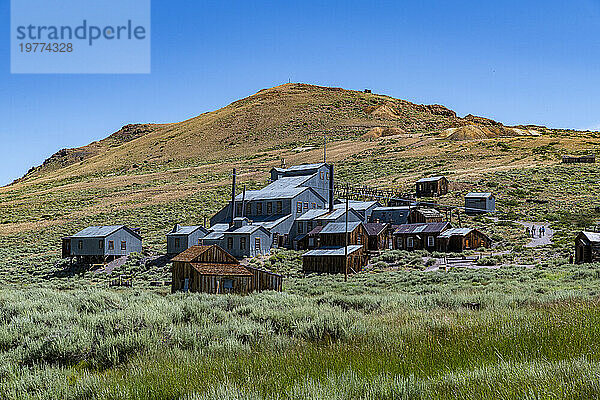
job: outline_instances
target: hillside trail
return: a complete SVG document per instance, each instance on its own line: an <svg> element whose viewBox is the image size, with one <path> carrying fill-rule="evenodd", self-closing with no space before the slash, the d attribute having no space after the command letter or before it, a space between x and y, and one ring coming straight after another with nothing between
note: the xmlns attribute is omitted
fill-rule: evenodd
<svg viewBox="0 0 600 400"><path fill-rule="evenodd" d="M529 228L530 232L534 226L535 228L535 234L533 235L530 234L530 242L524 246L530 248L544 246L553 243L552 239L555 232L548 223L535 222L519 221L513 221L516 223L522 225L525 229ZM543 235L540 235L539 230L540 227L543 227L545 231ZM496 222L500 221L500 219L496 217L490 218Z"/></svg>

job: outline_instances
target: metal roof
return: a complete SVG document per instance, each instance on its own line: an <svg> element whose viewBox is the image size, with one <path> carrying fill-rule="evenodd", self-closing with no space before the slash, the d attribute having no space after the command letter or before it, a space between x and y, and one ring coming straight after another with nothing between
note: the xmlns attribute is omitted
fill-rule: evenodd
<svg viewBox="0 0 600 400"><path fill-rule="evenodd" d="M349 208L352 209L361 211L366 210L375 205L376 206L380 207L381 205L379 202L375 201L363 201L349 200ZM333 207L345 207L345 199L337 199L338 203Z"/></svg>
<svg viewBox="0 0 600 400"><path fill-rule="evenodd" d="M237 228L233 227L222 233L227 234L250 234L260 229L261 229L267 232L266 233L270 234L263 226L259 225L258 225L248 224L250 225L245 225Z"/></svg>
<svg viewBox="0 0 600 400"><path fill-rule="evenodd" d="M229 230L229 224L227 223L218 223L220 224L216 224L210 227L209 231L212 231L216 232L217 231L222 232L227 230L228 228Z"/></svg>
<svg viewBox="0 0 600 400"><path fill-rule="evenodd" d="M287 199L292 198L300 194L305 191L311 189L308 187L285 187L278 189L274 190L270 190L266 188L259 190L251 191L247 191L245 195L239 194L236 197L236 201L242 201L242 197L245 201L260 200Z"/></svg>
<svg viewBox="0 0 600 400"><path fill-rule="evenodd" d="M261 191L266 190L280 190L285 188L294 187L298 187L302 185L307 181L312 178L315 174L311 175L307 175L284 177L280 178L266 186L265 188L261 189Z"/></svg>
<svg viewBox="0 0 600 400"><path fill-rule="evenodd" d="M282 215L271 216L257 216L252 218L252 224L262 226L268 229L271 229L284 222L288 219L292 217L292 214L281 216Z"/></svg>
<svg viewBox="0 0 600 400"><path fill-rule="evenodd" d="M373 211L385 212L394 211L404 211L408 212L410 209L411 208L407 206L403 206L387 207L384 206L380 207L376 207Z"/></svg>
<svg viewBox="0 0 600 400"><path fill-rule="evenodd" d="M203 238L201 239L206 240L222 240L224 237L224 232L222 231L216 231L214 232L210 232Z"/></svg>
<svg viewBox="0 0 600 400"><path fill-rule="evenodd" d="M179 228L177 231L168 233L167 236L188 235L193 233L199 229L201 229L206 232L208 231L202 226L179 226Z"/></svg>
<svg viewBox="0 0 600 400"><path fill-rule="evenodd" d="M345 247L337 247L335 248L322 248L309 251L304 254L303 253L303 257L312 256L345 256ZM359 245L349 245L348 248L348 255L359 250L363 247Z"/></svg>
<svg viewBox="0 0 600 400"><path fill-rule="evenodd" d="M346 232L346 225L345 221L340 223L330 223L325 226L321 231L322 234L333 234L338 233L351 232L355 230L358 226L362 224L362 222L348 222L348 229Z"/></svg>
<svg viewBox="0 0 600 400"><path fill-rule="evenodd" d="M488 198L493 197L493 194L488 192L470 192L472 193L468 193L465 197L468 198Z"/></svg>
<svg viewBox="0 0 600 400"><path fill-rule="evenodd" d="M91 238L106 237L122 228L127 228L123 225L116 225L112 226L98 226L88 227L71 236L73 238L83 238L87 237ZM140 235L134 232L136 236Z"/></svg>
<svg viewBox="0 0 600 400"><path fill-rule="evenodd" d="M436 176L432 177L422 178L417 181L417 183L430 182L438 181L445 178L446 177L440 176Z"/></svg>
<svg viewBox="0 0 600 400"><path fill-rule="evenodd" d="M464 236L468 234L475 229L471 228L452 228L443 232L438 236L441 238L448 238L452 236Z"/></svg>
<svg viewBox="0 0 600 400"><path fill-rule="evenodd" d="M422 209L417 209L416 212L418 212L422 215L426 217L442 217L443 215L442 213L435 209L428 209L424 208Z"/></svg>
<svg viewBox="0 0 600 400"><path fill-rule="evenodd" d="M599 232L595 232L583 231L582 234L591 242L600 242L600 234Z"/></svg>
<svg viewBox="0 0 600 400"><path fill-rule="evenodd" d="M447 222L436 222L432 223L425 223L407 224L399 225L393 234L400 234L423 233L437 233L441 232L445 229L451 225Z"/></svg>
<svg viewBox="0 0 600 400"><path fill-rule="evenodd" d="M283 171L295 171L310 170L317 169L327 164L323 163L315 163L313 164L304 164L288 167L290 168L283 169Z"/></svg>
<svg viewBox="0 0 600 400"><path fill-rule="evenodd" d="M329 209L310 209L310 210L300 215L295 219L299 221L311 220L324 216L324 215L329 213Z"/></svg>
<svg viewBox="0 0 600 400"><path fill-rule="evenodd" d="M373 236L379 234L389 225L385 223L376 223L372 222L374 223L368 223L364 224L365 228L366 229L369 236Z"/></svg>

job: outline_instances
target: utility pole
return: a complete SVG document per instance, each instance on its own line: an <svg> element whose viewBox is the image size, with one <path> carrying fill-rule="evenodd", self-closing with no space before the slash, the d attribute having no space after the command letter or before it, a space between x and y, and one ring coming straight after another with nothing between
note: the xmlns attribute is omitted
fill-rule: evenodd
<svg viewBox="0 0 600 400"><path fill-rule="evenodd" d="M345 222L345 272L344 281L347 282L348 276L348 241L349 243L348 236L348 226L349 220L348 222L349 204L349 186L347 182L346 187L346 199Z"/></svg>

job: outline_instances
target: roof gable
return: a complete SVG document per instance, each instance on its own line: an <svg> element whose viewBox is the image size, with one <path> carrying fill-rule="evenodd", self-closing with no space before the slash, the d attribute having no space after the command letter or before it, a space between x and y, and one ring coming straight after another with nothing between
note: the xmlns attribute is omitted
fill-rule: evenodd
<svg viewBox="0 0 600 400"><path fill-rule="evenodd" d="M195 245L182 252L170 261L187 262L215 263L218 264L240 264L234 257L217 245Z"/></svg>

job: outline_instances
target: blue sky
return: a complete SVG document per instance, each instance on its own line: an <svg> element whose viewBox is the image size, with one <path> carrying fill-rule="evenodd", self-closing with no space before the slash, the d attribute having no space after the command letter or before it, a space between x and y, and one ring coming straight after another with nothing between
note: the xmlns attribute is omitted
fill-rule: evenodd
<svg viewBox="0 0 600 400"><path fill-rule="evenodd" d="M9 0L0 1L0 30L4 39L0 46L0 184L8 183L61 148L80 146L105 137L127 123L180 121L217 108L262 89L291 81L358 89L370 88L374 91L420 103L440 103L461 115L471 113L492 118L507 124L530 123L577 129L600 128L600 0L483 2L479 1L319 1L285 2L256 0L248 2L159 0L152 1L152 73L145 75L10 75L10 11Z"/></svg>

